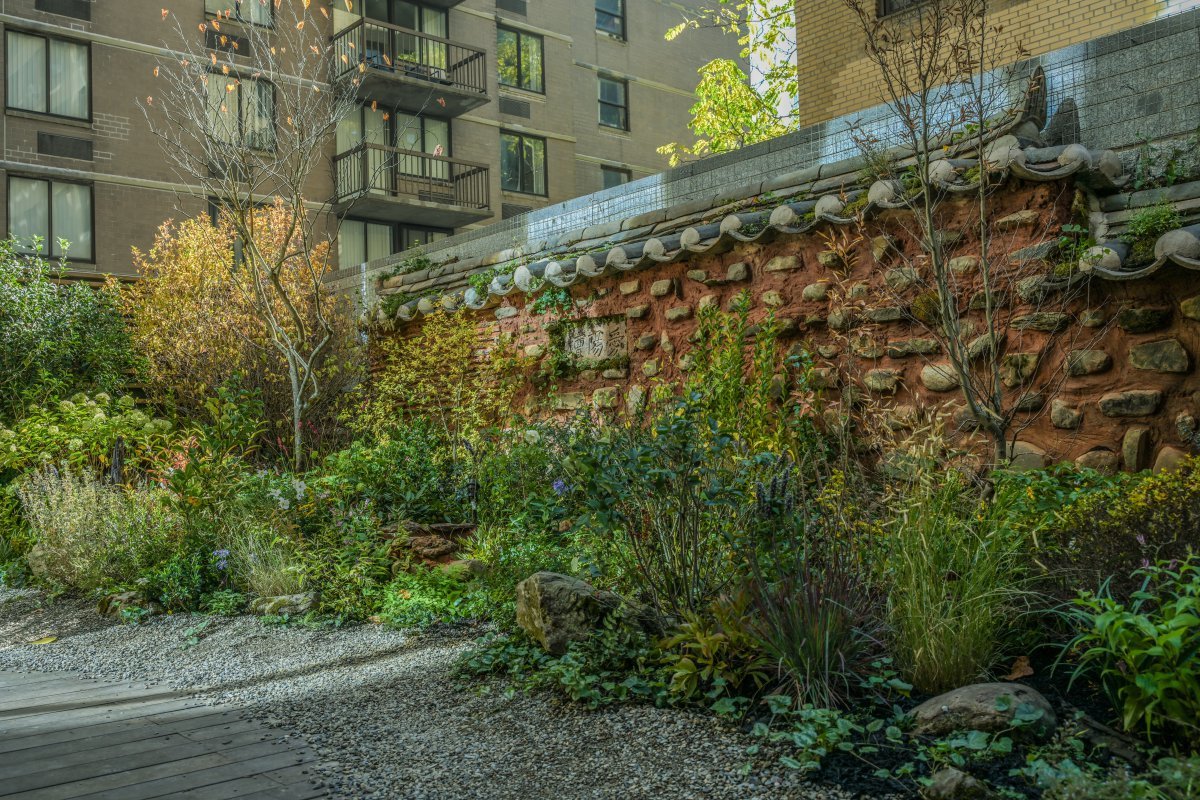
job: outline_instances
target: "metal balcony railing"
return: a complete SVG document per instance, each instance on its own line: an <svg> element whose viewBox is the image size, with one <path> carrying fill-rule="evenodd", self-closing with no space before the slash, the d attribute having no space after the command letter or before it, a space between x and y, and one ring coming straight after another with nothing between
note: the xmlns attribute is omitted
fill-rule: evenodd
<svg viewBox="0 0 1200 800"><path fill-rule="evenodd" d="M334 157L338 203L366 194L375 194L390 197L407 198L486 211L490 205L489 170L486 165L368 143L364 143Z"/></svg>
<svg viewBox="0 0 1200 800"><path fill-rule="evenodd" d="M438 37L379 21L365 18L333 36L335 56L343 74L358 69L364 64L371 69L454 88L464 92L485 95L487 91L486 51Z"/></svg>

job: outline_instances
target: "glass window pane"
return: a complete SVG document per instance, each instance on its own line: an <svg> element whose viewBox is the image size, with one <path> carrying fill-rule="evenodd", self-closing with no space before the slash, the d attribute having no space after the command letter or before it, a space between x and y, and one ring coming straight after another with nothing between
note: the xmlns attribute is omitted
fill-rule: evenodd
<svg viewBox="0 0 1200 800"><path fill-rule="evenodd" d="M385 22L389 21L388 4L387 0L365 0L365 13L368 18Z"/></svg>
<svg viewBox="0 0 1200 800"><path fill-rule="evenodd" d="M273 25L272 12L270 0L241 0L240 17L244 20L256 24L267 26Z"/></svg>
<svg viewBox="0 0 1200 800"><path fill-rule="evenodd" d="M91 260L93 252L91 187L83 185L66 183L53 183L52 188L53 228L52 235L55 239L50 244L50 253L55 256L67 255L77 260ZM64 253L59 241L64 239L69 246Z"/></svg>
<svg viewBox="0 0 1200 800"><path fill-rule="evenodd" d="M49 239L49 183L45 181L14 177L9 180L8 206L9 234L19 239L21 250L33 251L32 240L36 235L44 240ZM47 241L44 246L50 247Z"/></svg>
<svg viewBox="0 0 1200 800"><path fill-rule="evenodd" d="M354 148L363 141L361 109L356 109L349 114L339 120L336 132L336 149L338 153L344 153Z"/></svg>
<svg viewBox="0 0 1200 800"><path fill-rule="evenodd" d="M238 138L238 88L231 80L215 74L210 74L207 79L208 122L214 137L219 141L230 143L236 142Z"/></svg>
<svg viewBox="0 0 1200 800"><path fill-rule="evenodd" d="M366 260L371 261L387 257L393 252L392 241L392 226L384 224L370 223L366 226L367 241L366 246Z"/></svg>
<svg viewBox="0 0 1200 800"><path fill-rule="evenodd" d="M246 137L246 143L249 147L262 150L268 150L274 148L274 92L272 84L265 81L256 81L249 84L242 84L241 89L244 93L244 129Z"/></svg>
<svg viewBox="0 0 1200 800"><path fill-rule="evenodd" d="M610 14L619 15L623 14L623 5L622 0L596 0L596 6L597 10L602 10Z"/></svg>
<svg viewBox="0 0 1200 800"><path fill-rule="evenodd" d="M339 268L345 268L358 265L366 261L366 257L364 223L358 220L346 219L342 222L338 237Z"/></svg>
<svg viewBox="0 0 1200 800"><path fill-rule="evenodd" d="M420 16L418 7L414 4L405 0L395 0L392 4L392 13L391 22L396 25L413 30L420 30Z"/></svg>
<svg viewBox="0 0 1200 800"><path fill-rule="evenodd" d="M89 88L88 61L88 49L86 45L51 39L50 44L50 88L49 107L50 113L71 117L84 119L88 117Z"/></svg>
<svg viewBox="0 0 1200 800"><path fill-rule="evenodd" d="M513 191L521 191L521 172L520 141L518 137L510 134L501 134L501 181L503 189Z"/></svg>
<svg viewBox="0 0 1200 800"><path fill-rule="evenodd" d="M421 31L427 34L441 38L447 38L448 30L448 17L447 12L441 9L423 8L421 16Z"/></svg>
<svg viewBox="0 0 1200 800"><path fill-rule="evenodd" d="M599 83L599 99L605 102L620 105L624 105L624 86L623 82L605 78L600 78Z"/></svg>
<svg viewBox="0 0 1200 800"><path fill-rule="evenodd" d="M497 53L498 79L500 84L510 86L520 86L520 66L518 56L518 36L516 32L497 28Z"/></svg>
<svg viewBox="0 0 1200 800"><path fill-rule="evenodd" d="M521 61L522 87L531 91L543 92L542 43L541 37L533 36L522 36L521 49Z"/></svg>
<svg viewBox="0 0 1200 800"><path fill-rule="evenodd" d="M545 177L545 142L537 139L525 139L526 175L525 190L537 194L546 194Z"/></svg>
<svg viewBox="0 0 1200 800"><path fill-rule="evenodd" d="M7 35L7 103L9 107L38 112L47 112L46 57L46 40L40 37L32 36L10 31Z"/></svg>
<svg viewBox="0 0 1200 800"><path fill-rule="evenodd" d="M424 122L424 152L446 157L450 157L450 143L449 120L426 118Z"/></svg>

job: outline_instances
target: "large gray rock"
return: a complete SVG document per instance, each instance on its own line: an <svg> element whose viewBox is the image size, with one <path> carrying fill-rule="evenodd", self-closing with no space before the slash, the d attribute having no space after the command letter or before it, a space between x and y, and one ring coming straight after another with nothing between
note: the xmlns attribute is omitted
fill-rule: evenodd
<svg viewBox="0 0 1200 800"><path fill-rule="evenodd" d="M1147 416L1156 412L1162 403L1163 395L1161 391L1155 390L1129 390L1102 395L1098 403L1101 411L1104 415L1111 417L1126 417Z"/></svg>
<svg viewBox="0 0 1200 800"><path fill-rule="evenodd" d="M1015 720L1022 720L1024 724L1018 729L1042 738L1049 736L1056 728L1057 722L1053 709L1045 698L1031 687L1018 683L982 683L959 688L930 699L916 707L911 713L914 722L913 733L920 735L942 736L955 731L972 730L987 732L1000 732L1013 728Z"/></svg>
<svg viewBox="0 0 1200 800"><path fill-rule="evenodd" d="M538 572L522 581L516 586L516 617L518 625L552 655L564 654L571 642L586 639L601 625L606 617L620 607L620 598L613 593L596 589L580 579L552 572Z"/></svg>
<svg viewBox="0 0 1200 800"><path fill-rule="evenodd" d="M1178 340L1172 338L1131 346L1129 353L1131 365L1136 369L1171 373L1185 373L1189 371L1190 363L1189 354Z"/></svg>
<svg viewBox="0 0 1200 800"><path fill-rule="evenodd" d="M251 614L266 616L287 616L292 617L304 615L313 609L316 603L315 593L301 593L298 594L256 598L250 602L248 609Z"/></svg>

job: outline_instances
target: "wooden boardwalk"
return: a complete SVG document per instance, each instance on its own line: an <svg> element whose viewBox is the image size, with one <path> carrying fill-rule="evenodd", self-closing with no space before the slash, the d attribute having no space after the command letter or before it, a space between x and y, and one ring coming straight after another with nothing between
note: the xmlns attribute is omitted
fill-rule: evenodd
<svg viewBox="0 0 1200 800"><path fill-rule="evenodd" d="M206 706L173 691L85 679L70 673L21 673L0 671L0 797L27 800L146 800L153 798L300 800L327 796L315 783L314 754L299 741L245 717L238 708Z"/></svg>

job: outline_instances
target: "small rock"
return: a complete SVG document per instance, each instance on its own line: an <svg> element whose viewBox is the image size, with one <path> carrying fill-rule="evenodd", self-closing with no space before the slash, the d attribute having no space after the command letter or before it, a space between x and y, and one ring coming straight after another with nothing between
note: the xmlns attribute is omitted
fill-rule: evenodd
<svg viewBox="0 0 1200 800"><path fill-rule="evenodd" d="M718 307L718 300L716 296L711 294L707 294L700 297L697 304L698 310L703 312L708 309Z"/></svg>
<svg viewBox="0 0 1200 800"><path fill-rule="evenodd" d="M871 391L882 394L892 394L898 389L899 374L896 370L888 369L869 370L864 377L864 385Z"/></svg>
<svg viewBox="0 0 1200 800"><path fill-rule="evenodd" d="M877 323L883 323L894 322L902 320L904 316L903 310L898 307L886 307L882 308L871 309L866 312L866 317L871 321Z"/></svg>
<svg viewBox="0 0 1200 800"><path fill-rule="evenodd" d="M1066 313L1058 312L1038 312L1036 313L1014 317L1009 324L1016 330L1033 330L1053 333L1061 331L1066 328L1069 323L1069 317Z"/></svg>
<svg viewBox="0 0 1200 800"><path fill-rule="evenodd" d="M1156 457L1152 468L1155 473L1162 472L1173 472L1179 470L1184 464L1188 458L1188 454L1177 448L1170 446L1164 446L1159 452Z"/></svg>
<svg viewBox="0 0 1200 800"><path fill-rule="evenodd" d="M496 309L494 315L497 320L501 320L515 317L519 313L517 308L512 306L503 306Z"/></svg>
<svg viewBox="0 0 1200 800"><path fill-rule="evenodd" d="M828 295L828 284L823 282L819 282L805 286L801 294L805 300L816 301L822 301L826 299Z"/></svg>
<svg viewBox="0 0 1200 800"><path fill-rule="evenodd" d="M660 338L659 343L660 348L668 355L673 354L675 350L675 347L669 335L666 331L663 331Z"/></svg>
<svg viewBox="0 0 1200 800"><path fill-rule="evenodd" d="M652 349L659 340L655 334L651 333L647 333L640 336L634 344L635 349L646 350Z"/></svg>
<svg viewBox="0 0 1200 800"><path fill-rule="evenodd" d="M545 352L545 346L541 344L531 344L524 347L524 352L527 357L534 358L539 358L543 356Z"/></svg>
<svg viewBox="0 0 1200 800"><path fill-rule="evenodd" d="M1023 720L1017 731L1027 731L1037 737L1048 737L1058 725L1053 709L1045 698L1034 689L1021 683L1006 682L974 684L950 691L921 703L910 714L914 721L913 733L926 736L943 736L952 732L975 730L985 732L1009 731L1015 720Z"/></svg>
<svg viewBox="0 0 1200 800"><path fill-rule="evenodd" d="M1171 320L1172 310L1168 308L1154 308L1138 307L1124 309L1118 313L1116 320L1117 326L1129 333L1147 333L1166 327Z"/></svg>
<svg viewBox="0 0 1200 800"><path fill-rule="evenodd" d="M619 292L623 295L628 295L636 293L640 290L640 281L635 279L635 280L626 281L619 284Z"/></svg>
<svg viewBox="0 0 1200 800"><path fill-rule="evenodd" d="M1014 353L1006 355L1002 358L999 368L1002 383L1009 388L1014 388L1028 382L1036 373L1039 362L1039 354L1030 352L1028 353Z"/></svg>
<svg viewBox="0 0 1200 800"><path fill-rule="evenodd" d="M1187 373L1190 368L1189 354L1178 340L1173 338L1136 345L1130 348L1129 355L1130 363L1135 369L1171 373Z"/></svg>
<svg viewBox="0 0 1200 800"><path fill-rule="evenodd" d="M630 415L635 415L641 412L645 406L647 393L645 388L639 384L630 385L626 392L626 412Z"/></svg>
<svg viewBox="0 0 1200 800"><path fill-rule="evenodd" d="M787 256L777 256L770 259L764 267L765 271L770 272L789 271L799 269L801 266L798 256L792 255Z"/></svg>
<svg viewBox="0 0 1200 800"><path fill-rule="evenodd" d="M1099 399L1099 407L1103 414L1112 417L1124 417L1147 416L1156 412L1162 403L1163 396L1161 391L1155 390L1130 390L1106 394Z"/></svg>
<svg viewBox="0 0 1200 800"><path fill-rule="evenodd" d="M613 386L597 388L593 393L592 398L593 407L597 409L612 409L617 407L618 401L618 388Z"/></svg>
<svg viewBox="0 0 1200 800"><path fill-rule="evenodd" d="M1019 227L1032 225L1038 221L1039 215L1038 211L1026 209L997 219L995 223L996 228L1000 230L1011 230Z"/></svg>
<svg viewBox="0 0 1200 800"><path fill-rule="evenodd" d="M1116 473L1119 462L1118 456L1112 451L1101 448L1089 451L1076 458L1075 462L1079 467L1094 470L1104 475L1110 476Z"/></svg>
<svg viewBox="0 0 1200 800"><path fill-rule="evenodd" d="M979 262L979 258L975 256L961 256L950 259L949 263L949 267L951 271L958 275L964 275L972 273L977 269Z"/></svg>
<svg viewBox="0 0 1200 800"><path fill-rule="evenodd" d="M1104 372L1112 366L1112 358L1107 352L1097 349L1081 349L1068 352L1065 361L1065 369L1069 376L1077 377Z"/></svg>
<svg viewBox="0 0 1200 800"><path fill-rule="evenodd" d="M888 270L884 275L885 284L892 290L898 292L904 291L917 283L918 279L918 275L915 269L906 267Z"/></svg>
<svg viewBox="0 0 1200 800"><path fill-rule="evenodd" d="M655 359L649 359L642 364L642 372L647 377L653 377L659 374L661 367L658 359L654 358Z"/></svg>
<svg viewBox="0 0 1200 800"><path fill-rule="evenodd" d="M1182 300L1180 305L1181 313L1187 318L1195 320L1200 320L1200 295Z"/></svg>
<svg viewBox="0 0 1200 800"><path fill-rule="evenodd" d="M649 304L643 304L630 307L624 312L627 319L640 319L645 317L649 311Z"/></svg>
<svg viewBox="0 0 1200 800"><path fill-rule="evenodd" d="M269 615L276 616L303 616L315 606L316 600L315 593L302 593L298 594L255 598L249 603L248 610L251 614L263 616Z"/></svg>
<svg viewBox="0 0 1200 800"><path fill-rule="evenodd" d="M692 316L692 308L686 305L673 307L666 311L665 317L668 322L676 322L688 319Z"/></svg>
<svg viewBox="0 0 1200 800"><path fill-rule="evenodd" d="M736 262L728 266L726 273L726 281L731 282L740 282L748 280L750 275L748 263L742 262Z"/></svg>
<svg viewBox="0 0 1200 800"><path fill-rule="evenodd" d="M1077 429L1080 425L1082 421L1082 413L1061 400L1056 399L1051 402L1050 418L1053 425L1058 428L1063 429Z"/></svg>
<svg viewBox="0 0 1200 800"><path fill-rule="evenodd" d="M658 297L663 297L670 293L674 287L674 281L670 279L657 280L651 284L650 291L651 296Z"/></svg>
<svg viewBox="0 0 1200 800"><path fill-rule="evenodd" d="M707 273L703 270L697 269L695 270L690 270L686 272L686 277L690 280L700 283L707 283Z"/></svg>
<svg viewBox="0 0 1200 800"><path fill-rule="evenodd" d="M775 290L768 290L762 294L761 301L765 306L772 307L778 307L782 306L784 302L781 293Z"/></svg>
<svg viewBox="0 0 1200 800"><path fill-rule="evenodd" d="M1032 443L1018 440L1011 445L1009 451L1009 467L1014 470L1031 470L1044 468L1049 460L1045 450Z"/></svg>
<svg viewBox="0 0 1200 800"><path fill-rule="evenodd" d="M960 386L960 380L952 365L947 363L928 364L923 367L920 374L921 382L930 390L940 392L952 391Z"/></svg>
<svg viewBox="0 0 1200 800"><path fill-rule="evenodd" d="M938 353L941 349L939 344L936 340L927 338L916 338L914 339L892 341L887 344L886 353L889 357L898 358L914 355L930 355Z"/></svg>
<svg viewBox="0 0 1200 800"><path fill-rule="evenodd" d="M1122 459L1127 472L1139 472L1147 468L1152 445L1150 429L1142 426L1134 426L1127 430L1122 440Z"/></svg>
<svg viewBox="0 0 1200 800"><path fill-rule="evenodd" d="M854 323L854 315L852 311L845 309L836 309L831 311L827 318L827 323L830 328L835 331L845 331L850 329Z"/></svg>
<svg viewBox="0 0 1200 800"><path fill-rule="evenodd" d="M1019 396L1014 404L1014 410L1023 413L1031 413L1041 410L1045 404L1045 397L1041 392L1033 391L1028 391L1023 393Z"/></svg>
<svg viewBox="0 0 1200 800"><path fill-rule="evenodd" d="M948 767L938 771L930 777L930 783L921 790L921 796L927 800L986 800L995 796L985 783L953 767Z"/></svg>
<svg viewBox="0 0 1200 800"><path fill-rule="evenodd" d="M1088 328L1095 328L1103 326L1107 321L1107 315L1101 309L1088 309L1079 314L1079 324Z"/></svg>

